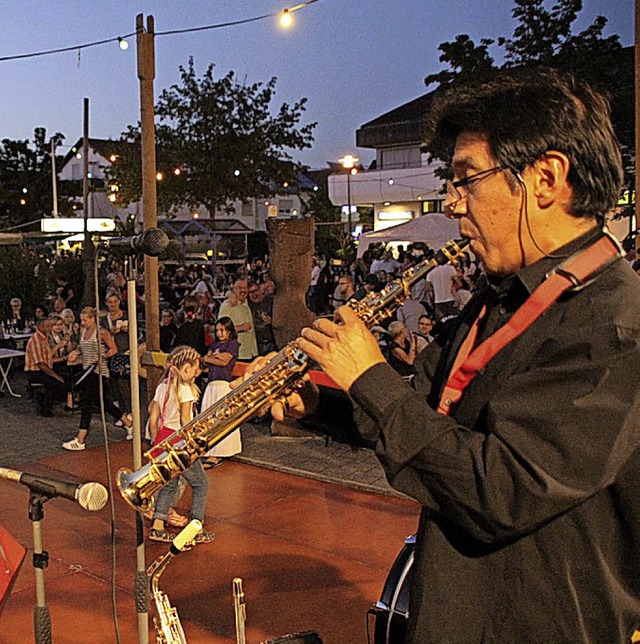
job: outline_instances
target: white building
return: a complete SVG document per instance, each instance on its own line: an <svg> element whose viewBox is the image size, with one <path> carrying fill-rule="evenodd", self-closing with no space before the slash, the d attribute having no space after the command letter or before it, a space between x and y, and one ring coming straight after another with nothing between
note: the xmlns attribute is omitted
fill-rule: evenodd
<svg viewBox="0 0 640 644"><path fill-rule="evenodd" d="M334 205L347 205L350 197L351 205L374 207L374 231L401 223L431 212L442 212L444 197L442 192L443 182L433 173L440 164L429 164L426 153L421 151L423 130L426 124L426 118L433 99L433 93L428 93L361 126L356 133L356 146L376 149L375 167L352 175L342 173L329 176L329 197Z"/></svg>

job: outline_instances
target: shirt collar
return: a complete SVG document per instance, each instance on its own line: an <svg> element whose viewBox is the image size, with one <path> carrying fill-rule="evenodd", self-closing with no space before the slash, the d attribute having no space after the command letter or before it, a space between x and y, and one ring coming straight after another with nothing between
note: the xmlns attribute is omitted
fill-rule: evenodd
<svg viewBox="0 0 640 644"><path fill-rule="evenodd" d="M595 227L552 252L553 257L544 257L532 264L524 267L518 273L501 278L488 277L489 286L498 297L507 293L521 293L527 298L543 282L549 273L566 259L578 251L590 245L604 234L599 227Z"/></svg>

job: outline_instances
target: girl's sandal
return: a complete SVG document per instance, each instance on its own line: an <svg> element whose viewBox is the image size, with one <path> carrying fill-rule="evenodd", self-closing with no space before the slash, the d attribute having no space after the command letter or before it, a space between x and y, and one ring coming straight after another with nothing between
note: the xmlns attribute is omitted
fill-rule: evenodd
<svg viewBox="0 0 640 644"><path fill-rule="evenodd" d="M171 543L174 537L167 531L163 529L155 529L151 528L148 535L150 540L158 542Z"/></svg>
<svg viewBox="0 0 640 644"><path fill-rule="evenodd" d="M215 533L203 530L194 537L193 543L209 543L215 539Z"/></svg>

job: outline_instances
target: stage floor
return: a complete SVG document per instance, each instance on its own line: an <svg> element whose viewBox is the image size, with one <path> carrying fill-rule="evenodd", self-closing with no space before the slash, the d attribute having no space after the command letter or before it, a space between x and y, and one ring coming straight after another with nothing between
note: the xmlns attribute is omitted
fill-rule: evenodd
<svg viewBox="0 0 640 644"><path fill-rule="evenodd" d="M365 492L232 461L207 472L210 480L205 527L217 534L211 544L201 544L173 559L159 581L178 613L189 644L236 642L232 589L233 577L242 577L247 606L246 643L253 644L299 631L318 631L325 644L356 644L366 642L365 613L379 598L384 582L406 536L416 531L419 506L410 500ZM44 574L46 597L51 616L53 641L57 644L117 642L112 593L111 504L98 512L84 511L77 503L57 498L45 504L42 525L43 545L51 560ZM0 479L0 523L29 550L0 619L0 644L20 644L34 641L32 613L35 602L35 577L31 562L33 546L32 525L28 517L28 489L16 483ZM133 587L136 555L135 516L115 489L115 593L120 643L129 644L139 641ZM107 482L104 449L95 447L80 453L67 453L45 459L25 469L42 475L69 480ZM131 442L111 443L111 472L131 463ZM168 549L168 545L145 541L147 566ZM188 509L191 497L187 492L180 503L183 511ZM150 620L149 642L156 641Z"/></svg>

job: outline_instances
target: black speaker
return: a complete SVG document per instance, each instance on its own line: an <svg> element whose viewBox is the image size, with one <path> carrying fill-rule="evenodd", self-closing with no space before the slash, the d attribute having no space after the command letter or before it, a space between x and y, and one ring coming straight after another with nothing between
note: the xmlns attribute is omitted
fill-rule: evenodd
<svg viewBox="0 0 640 644"><path fill-rule="evenodd" d="M264 642L263 644L322 644L322 640L316 631L306 631L282 636L275 639Z"/></svg>

